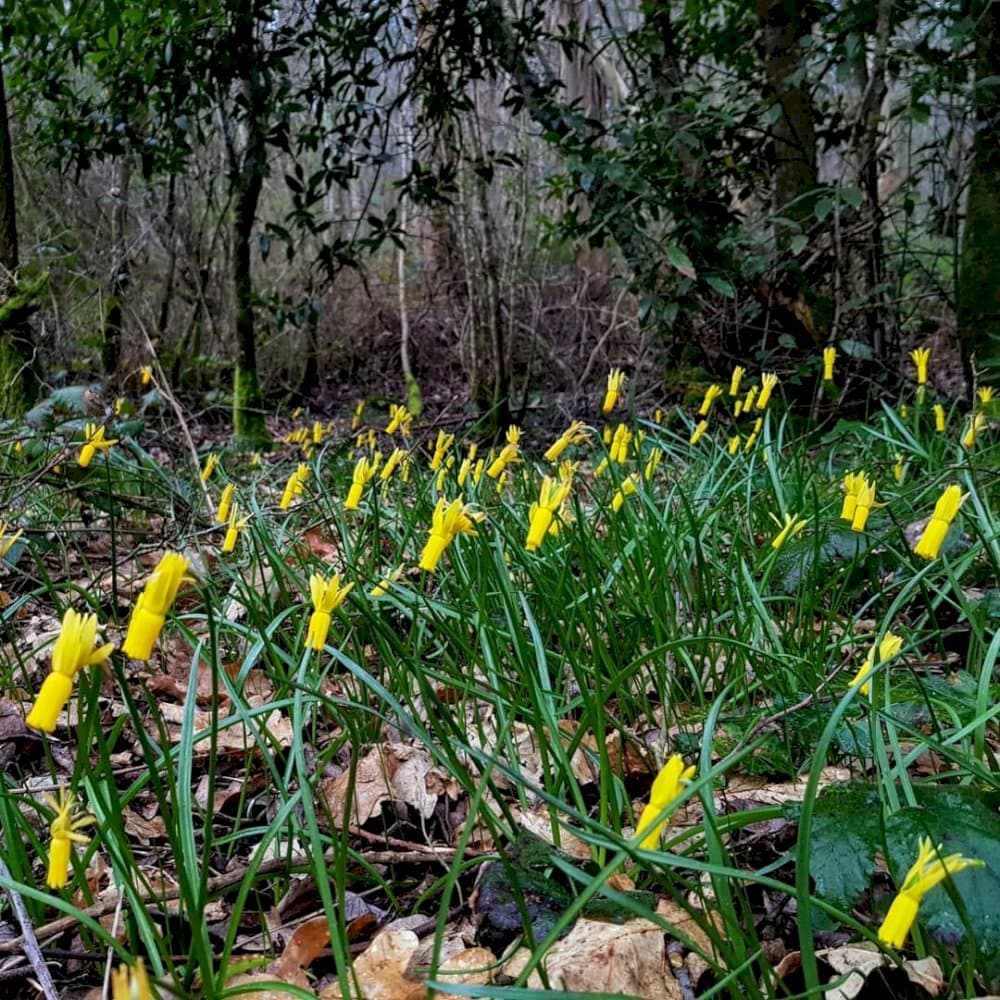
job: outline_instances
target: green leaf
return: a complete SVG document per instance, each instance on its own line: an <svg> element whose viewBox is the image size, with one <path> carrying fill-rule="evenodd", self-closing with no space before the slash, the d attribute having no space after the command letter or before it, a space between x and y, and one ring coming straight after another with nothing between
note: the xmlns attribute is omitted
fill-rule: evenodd
<svg viewBox="0 0 1000 1000"><path fill-rule="evenodd" d="M897 887L916 857L919 838L929 836L935 844L942 844L942 854L958 853L985 862L985 868L968 869L953 876L947 885L931 889L922 902L918 919L921 926L937 941L952 946L962 941L970 929L978 952L976 966L990 981L1000 977L1000 910L997 905L1000 894L1000 819L996 811L996 802L988 802L986 795L970 788L957 786L929 786L915 788L918 806L900 809L885 824L890 869ZM968 919L966 925L948 889L959 899Z"/></svg>
<svg viewBox="0 0 1000 1000"><path fill-rule="evenodd" d="M814 881L817 895L842 909L851 910L868 887L875 870L875 851L882 842L882 804L877 787L860 782L826 788L815 804L810 841L810 874ZM850 817L850 822L845 824L845 817Z"/></svg>
<svg viewBox="0 0 1000 1000"><path fill-rule="evenodd" d="M834 201L828 197L819 198L814 207L814 213L818 221L822 221L826 219L834 208Z"/></svg>
<svg viewBox="0 0 1000 1000"><path fill-rule="evenodd" d="M706 275L704 279L707 284L714 290L720 294L730 298L735 298L735 289L731 282L723 278L713 275Z"/></svg>
<svg viewBox="0 0 1000 1000"><path fill-rule="evenodd" d="M863 342L851 339L845 339L841 341L841 347L847 357L857 360L870 360L873 356L873 352L871 347Z"/></svg>
<svg viewBox="0 0 1000 1000"><path fill-rule="evenodd" d="M804 248L808 245L808 237L802 233L797 235L793 236L789 243L789 248L792 255L795 256L799 255Z"/></svg>
<svg viewBox="0 0 1000 1000"><path fill-rule="evenodd" d="M839 193L842 200L856 209L861 207L863 200L863 194L857 187L849 186L841 189Z"/></svg>
<svg viewBox="0 0 1000 1000"><path fill-rule="evenodd" d="M683 275L688 278L695 279L697 275L692 262L684 250L675 244L668 244L665 249L665 253L668 261L671 265Z"/></svg>

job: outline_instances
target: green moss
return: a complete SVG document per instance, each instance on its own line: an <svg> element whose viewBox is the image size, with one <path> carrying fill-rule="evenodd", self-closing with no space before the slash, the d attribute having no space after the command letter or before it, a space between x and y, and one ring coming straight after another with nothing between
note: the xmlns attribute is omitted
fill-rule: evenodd
<svg viewBox="0 0 1000 1000"><path fill-rule="evenodd" d="M414 418L420 418L423 408L420 388L416 378L411 375L406 378L407 392L407 408Z"/></svg>
<svg viewBox="0 0 1000 1000"><path fill-rule="evenodd" d="M233 416L234 444L237 448L247 450L266 450L272 446L272 441L265 425L263 399L256 370L245 370L237 367L234 372L233 395Z"/></svg>

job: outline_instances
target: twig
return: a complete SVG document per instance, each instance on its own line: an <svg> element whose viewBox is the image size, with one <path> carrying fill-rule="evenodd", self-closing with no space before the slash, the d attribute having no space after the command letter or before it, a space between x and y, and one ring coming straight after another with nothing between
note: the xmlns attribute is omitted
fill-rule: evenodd
<svg viewBox="0 0 1000 1000"><path fill-rule="evenodd" d="M60 1000L46 963L41 953L30 918L19 893L11 887L7 887L6 892L21 929L18 951L22 951L27 956L37 979L40 988L47 1000ZM0 874L9 884L14 881L5 860L0 856Z"/></svg>
<svg viewBox="0 0 1000 1000"><path fill-rule="evenodd" d="M366 852L359 852L368 861L374 864L424 864L433 862L454 860L458 853L456 849L443 847L426 847L422 849ZM261 864L256 871L257 876L285 871L289 868L306 868L315 860L309 855L296 855L290 858L275 858ZM243 865L238 869L207 880L206 889L208 893L215 893L240 883L246 876L250 866ZM77 916L65 916L52 921L37 929L37 938L49 939L71 929L79 923ZM0 943L0 954L15 954L29 951L28 936L32 928L22 922L22 936ZM120 905L116 897L95 904L80 911L81 915L96 918L106 916ZM142 905L168 902L181 898L181 888L173 888L166 891L141 896ZM31 941L36 953L40 957L36 936L32 934ZM46 1000L58 1000L58 994L53 992ZM476 856L477 852L466 851L462 856Z"/></svg>
<svg viewBox="0 0 1000 1000"><path fill-rule="evenodd" d="M166 376L159 362L158 356L148 332L140 319L135 317L138 326L142 333L148 351L156 371L155 384L171 407L177 419L180 430L188 446L196 473L199 474L199 483L203 492L209 516L214 518L215 512L215 506L207 485L200 477L201 465L197 450L189 430L182 410L175 397L168 387Z"/></svg>

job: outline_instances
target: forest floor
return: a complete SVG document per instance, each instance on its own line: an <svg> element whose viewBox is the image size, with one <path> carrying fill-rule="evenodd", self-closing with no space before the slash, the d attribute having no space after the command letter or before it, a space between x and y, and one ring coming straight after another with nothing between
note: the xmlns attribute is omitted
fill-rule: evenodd
<svg viewBox="0 0 1000 1000"><path fill-rule="evenodd" d="M280 447L257 457L234 452L212 416L175 409L157 381L108 407L82 390L60 390L0 442L3 568L3 787L4 978L9 995L112 996L532 997L554 988L579 997L827 996L984 997L1000 986L997 679L1000 558L995 401L982 397L971 415L930 386L873 403L866 419L835 409L842 387L811 372L815 407L789 407L805 375L776 382L758 370L657 398L640 373L617 394L528 397L523 435L475 441L448 370L425 393L432 420L408 420L376 386L343 384L271 423ZM72 612L95 617L96 632L74 631ZM75 682L53 701L52 669ZM899 922L897 900L916 901L911 920ZM76 803L60 812L60 788Z"/></svg>

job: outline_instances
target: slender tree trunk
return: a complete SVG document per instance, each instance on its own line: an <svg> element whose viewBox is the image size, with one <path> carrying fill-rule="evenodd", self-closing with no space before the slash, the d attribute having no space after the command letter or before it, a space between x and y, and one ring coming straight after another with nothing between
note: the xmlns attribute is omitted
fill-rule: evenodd
<svg viewBox="0 0 1000 1000"><path fill-rule="evenodd" d="M800 5L779 0L757 0L758 18L762 29L767 93L781 111L773 127L772 153L774 166L773 207L776 215L795 220L807 231L812 220L813 196L818 184L817 157L813 105L802 72L802 50L799 39L808 26L801 16ZM779 244L786 244L793 234L783 227L778 234Z"/></svg>
<svg viewBox="0 0 1000 1000"><path fill-rule="evenodd" d="M868 298L867 323L869 340L876 358L881 360L895 355L898 345L890 330L889 311L885 303L885 259L882 232L883 215L879 189L879 148L882 107L888 91L887 62L891 28L892 0L879 0L876 15L875 35L871 74L867 73L866 62L862 60L863 97L859 122L861 133L858 148L860 156L860 185L865 194L870 236L865 258L866 292Z"/></svg>
<svg viewBox="0 0 1000 1000"><path fill-rule="evenodd" d="M233 392L233 426L235 439L241 447L258 448L270 442L264 419L264 408L257 367L254 308L255 304L251 265L251 243L256 214L267 166L265 120L267 100L266 81L252 71L256 53L254 0L245 0L238 5L233 31L232 50L237 63L249 75L243 82L245 113L243 118L246 134L245 148L233 170L233 283L237 356Z"/></svg>
<svg viewBox="0 0 1000 1000"><path fill-rule="evenodd" d="M126 156L117 164L115 190L113 194L115 201L112 213L112 258L107 303L106 301L102 358L105 374L113 378L118 372L121 359L123 304L130 280L130 266L127 235L128 207L131 173L131 164Z"/></svg>
<svg viewBox="0 0 1000 1000"><path fill-rule="evenodd" d="M44 283L44 278L30 286L18 286L19 251L17 231L13 160L2 65L0 65L0 393L3 397L0 412L4 417L14 417L21 414L37 395L38 383L33 343L27 320L34 307L34 297Z"/></svg>
<svg viewBox="0 0 1000 1000"><path fill-rule="evenodd" d="M994 0L980 0L972 5L978 29L975 103L978 127L973 146L974 159L970 181L964 235L960 260L958 298L958 322L963 361L971 392L974 366L985 383L992 386L1000 386L1000 89L994 81L1000 76L1000 5Z"/></svg>
<svg viewBox="0 0 1000 1000"><path fill-rule="evenodd" d="M164 343L168 329L177 268L177 236L175 223L176 215L176 173L171 173L168 180L167 198L165 210L167 261L167 270L164 283L157 324L157 340Z"/></svg>

